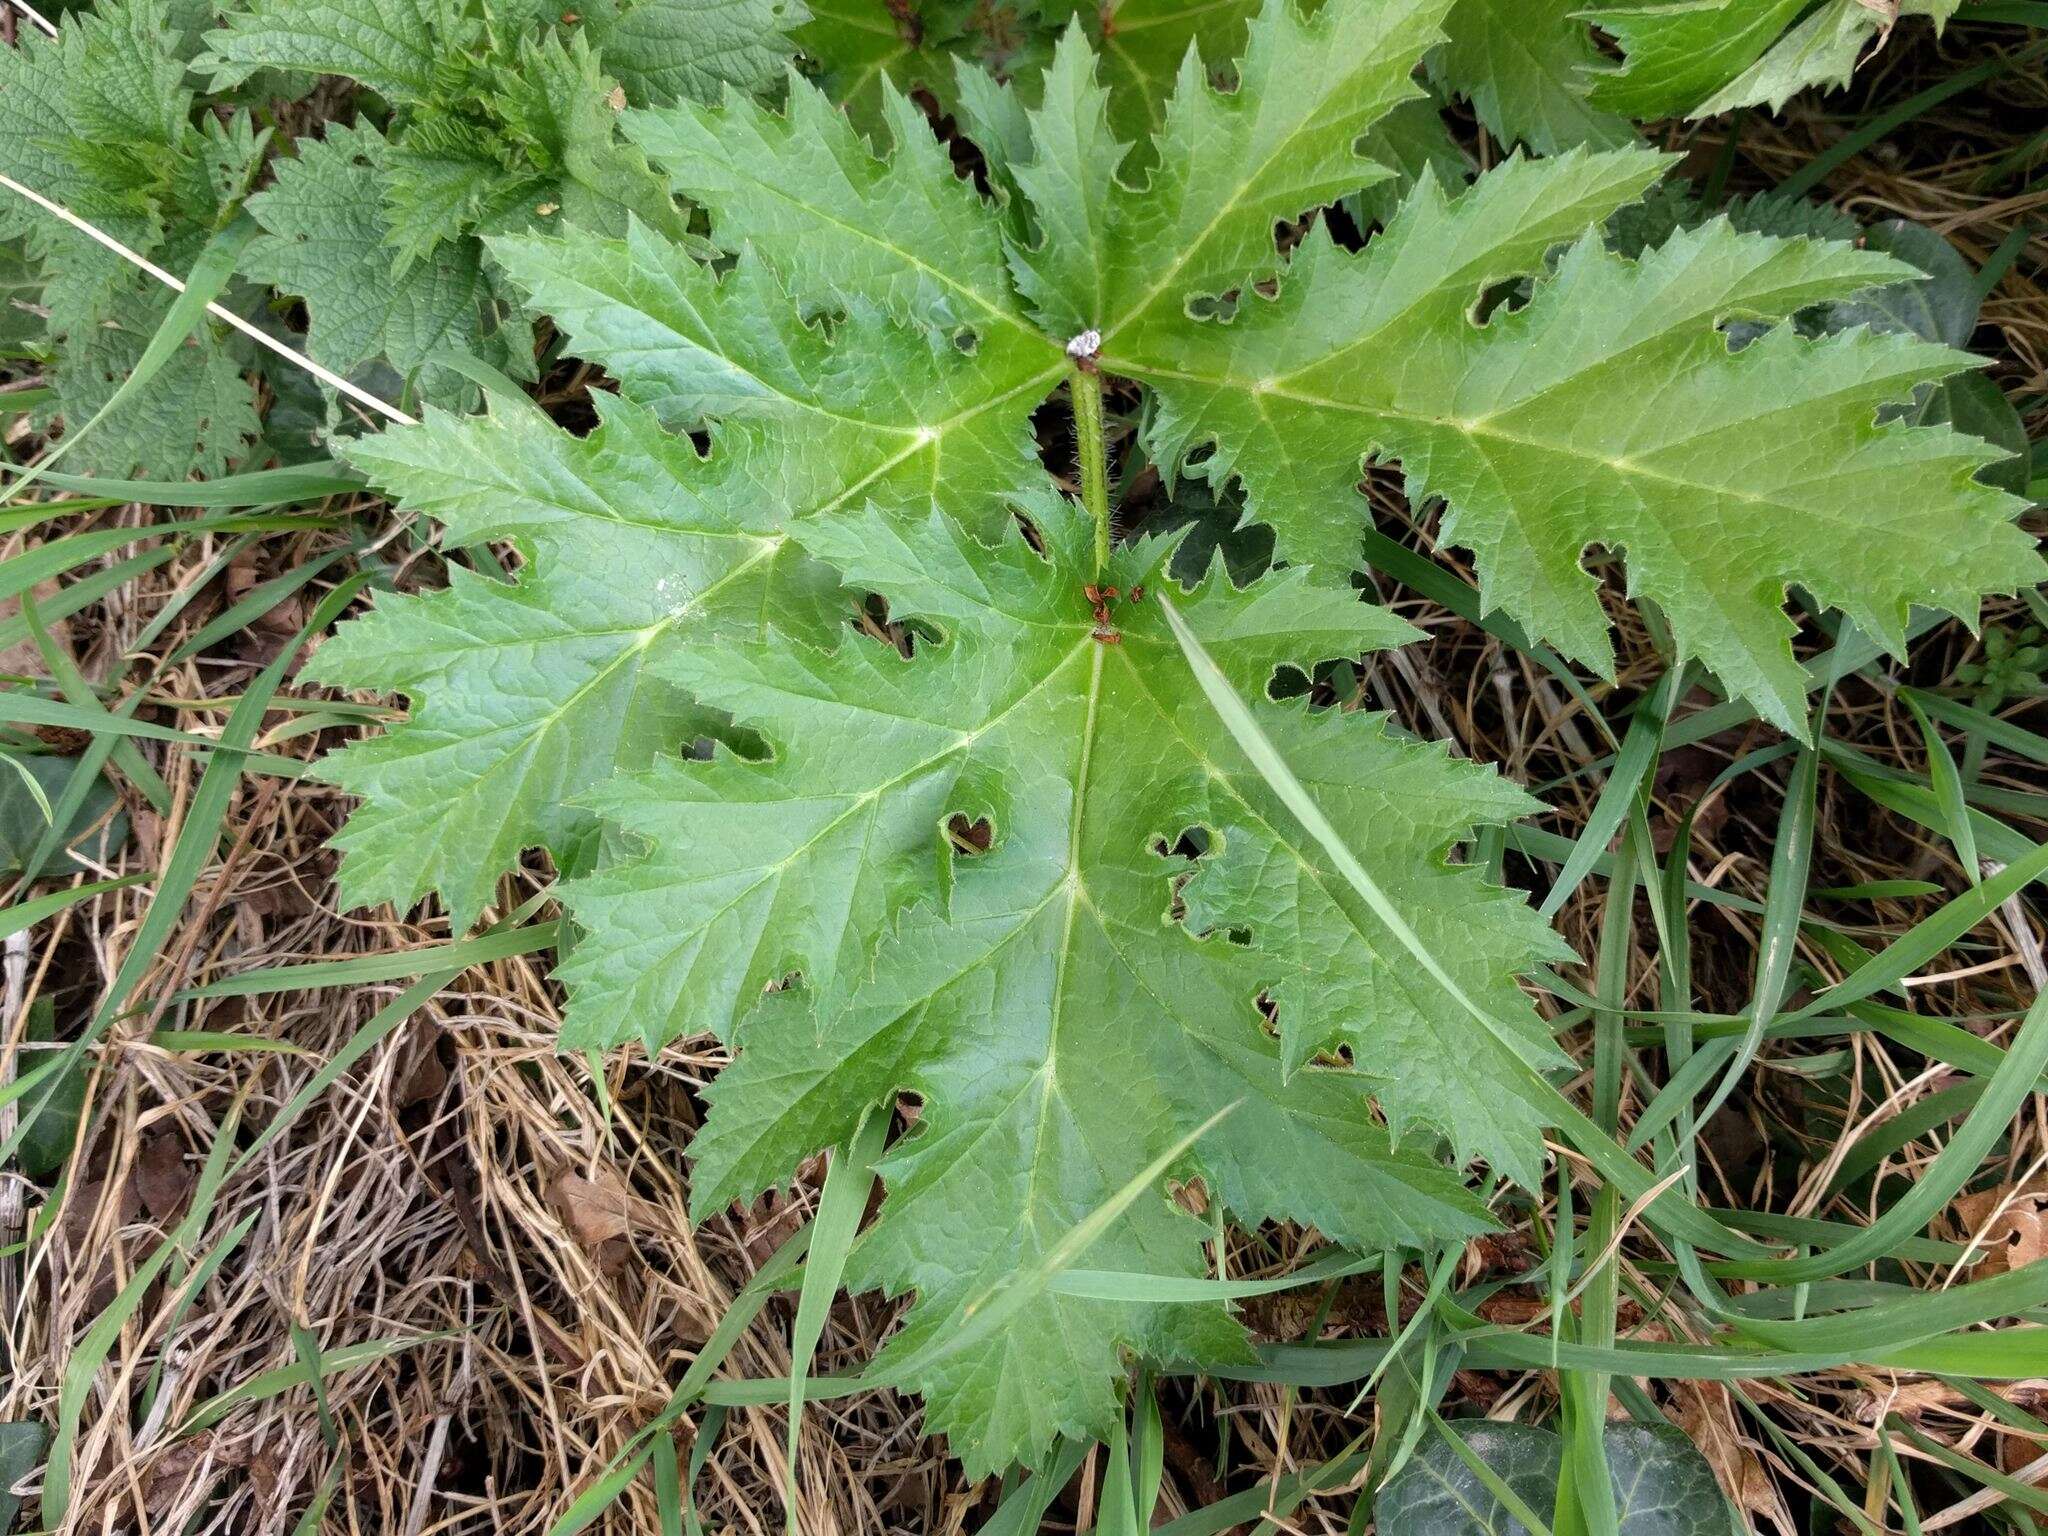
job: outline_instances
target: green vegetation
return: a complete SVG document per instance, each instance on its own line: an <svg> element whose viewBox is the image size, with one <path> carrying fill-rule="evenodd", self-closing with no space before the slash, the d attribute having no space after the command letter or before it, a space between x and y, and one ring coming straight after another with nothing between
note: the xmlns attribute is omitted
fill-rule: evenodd
<svg viewBox="0 0 2048 1536"><path fill-rule="evenodd" d="M309 1532L361 1504L378 1412L330 1400L455 1348L579 1369L580 1419L543 1374L513 1437L447 1456L445 1415L410 1500L527 1458L522 1530L710 1529L700 1498L891 1530L841 1446L878 1403L913 1403L951 1507L986 1532L1377 1528L1391 1536L1848 1528L1872 1536L2040 1511L2038 1404L1997 1384L2048 1376L2034 1094L2048 1065L2041 625L2042 392L2004 352L2047 317L2036 226L1953 240L1828 182L1972 89L2026 92L2048 41L2028 4L1363 0L1205 4L862 0L400 0L106 0L50 21L20 9L0 58L0 410L7 410L5 1043L0 1141L24 1203L0 1208L1 1296L43 1286L50 1320L16 1342L0 1457L51 1531L175 1490L185 1519L271 1499L246 1451L229 1486L109 1482L114 1457L187 1455L260 1406L308 1429L266 1477ZM394 1331L351 1285L409 1195L375 1180L352 1244L323 1234L338 1178L291 1158L357 1155L363 1073L478 1295ZM2039 186L2039 139L1934 155L2003 218ZM785 1454L735 1476L730 1418L775 1411ZM254 1346L231 1294L241 1271L293 1275ZM698 1332L626 1340L675 1293L701 1299ZM565 1281L531 1275L515 1235L544 1211ZM1858 1440L1800 1417L1837 1380ZM1855 120L1802 148L1800 112L1854 102ZM612 1351L650 1362L634 1386L593 1387ZM640 1246L686 1244L650 1292ZM1919 62L1895 91L1870 82L1892 50Z"/></svg>

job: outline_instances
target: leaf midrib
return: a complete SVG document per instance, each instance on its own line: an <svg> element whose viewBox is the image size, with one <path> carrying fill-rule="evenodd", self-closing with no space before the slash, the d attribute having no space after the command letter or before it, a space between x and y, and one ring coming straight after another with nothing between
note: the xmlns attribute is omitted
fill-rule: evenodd
<svg viewBox="0 0 2048 1536"><path fill-rule="evenodd" d="M1041 693L1091 643L1084 625L1075 625L1084 637L1049 666L1044 673L982 724L956 738L891 779L850 796L840 812L818 827L810 836L774 863L762 867L753 878L720 906L704 914L696 925L678 936L679 942L664 951L659 964L668 964L690 944L700 941L711 925L769 883L780 879L823 839L895 789L918 778L956 754L964 751Z"/></svg>
<svg viewBox="0 0 2048 1536"><path fill-rule="evenodd" d="M1246 172L1196 235L1181 244L1177 254L1155 282L1128 307L1123 315L1103 328L1105 343L1149 313L1170 284L1190 264L1222 224L1238 208L1252 187L1262 180L1270 166L1292 149L1299 139L1319 126L1315 112L1305 114L1295 130L1282 137L1272 151ZM1387 64L1386 55L1376 52L1357 62L1338 85L1325 92L1320 100L1325 104L1367 71ZM1378 163L1363 155L1357 156L1360 170L1368 176ZM1153 187L1147 188L1147 195L1156 195L1156 174Z"/></svg>
<svg viewBox="0 0 2048 1536"><path fill-rule="evenodd" d="M1435 992L1419 994L1407 966L1399 962L1407 956L1397 943L1392 958L1351 913L1351 907L1337 896L1331 880L1302 854L1294 839L1273 824L1272 819L1250 801L1239 786L1235 775L1213 761L1202 746L1188 737L1147 682L1142 671L1125 648L1123 659L1139 692L1157 714L1166 731L1208 776L1211 783L1224 789L1252 821L1265 831L1276 846L1284 849L1304 879L1323 892L1332 909L1345 915L1346 924L1410 1001L1417 1017L1427 1020L1434 1017L1434 1005L1441 1000ZM1163 652L1170 650L1170 642L1143 636L1143 640Z"/></svg>
<svg viewBox="0 0 2048 1536"><path fill-rule="evenodd" d="M1245 381L1227 376L1207 376L1115 359L1104 364L1137 379L1168 379L1259 398L1271 398L1346 415L1404 422L1417 426L1447 430L1468 437L1483 437L1589 464L1598 464L1615 473L1653 481L1685 493L1734 499L1808 517L1822 516L1825 510L1710 481L1696 480L1652 468L1634 460L1590 452L1567 441L1522 436L1489 426L1490 418L1463 419L1398 408L1384 403L1355 403L1284 388L1255 389ZM1369 444L1360 444L1361 460ZM1867 379L1858 386L1869 388Z"/></svg>

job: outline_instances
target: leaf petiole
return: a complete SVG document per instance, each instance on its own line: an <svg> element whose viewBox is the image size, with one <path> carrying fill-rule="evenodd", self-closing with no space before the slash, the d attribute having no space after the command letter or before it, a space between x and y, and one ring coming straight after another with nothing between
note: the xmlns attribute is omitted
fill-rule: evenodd
<svg viewBox="0 0 2048 1536"><path fill-rule="evenodd" d="M1092 350L1076 350L1095 333L1090 332L1076 338L1068 349L1074 360L1070 386L1075 423L1077 454L1083 502L1094 524L1094 574L1099 577L1108 564L1111 540L1111 519L1108 496L1101 374L1095 364Z"/></svg>

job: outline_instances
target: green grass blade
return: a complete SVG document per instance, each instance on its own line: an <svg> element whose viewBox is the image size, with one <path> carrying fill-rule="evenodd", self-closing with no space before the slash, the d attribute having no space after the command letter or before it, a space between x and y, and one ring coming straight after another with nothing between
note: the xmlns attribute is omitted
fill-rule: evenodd
<svg viewBox="0 0 2048 1536"><path fill-rule="evenodd" d="M1034 1471L1004 1498L994 1515L980 1529L976 1536L1029 1536L1038 1531L1045 1512L1062 1490L1069 1484L1092 1447L1083 1441L1063 1440L1057 1444L1046 1467Z"/></svg>
<svg viewBox="0 0 2048 1536"><path fill-rule="evenodd" d="M33 594L23 593L20 599L20 610L53 681L72 703L99 723L85 727L97 737L114 718L104 708L67 650L55 643L41 619ZM143 759L134 743L115 732L112 747L113 761L160 815L168 817L173 812L171 791L158 772ZM52 836L64 835L52 817Z"/></svg>
<svg viewBox="0 0 2048 1536"><path fill-rule="evenodd" d="M260 230L253 219L242 213L209 239L189 272L183 291L178 293L130 373L87 421L70 426L57 446L47 453L41 464L26 471L15 470L13 483L3 488L8 498L16 497L85 438L108 416L145 387L205 320L207 309L227 286L243 251Z"/></svg>
<svg viewBox="0 0 2048 1536"><path fill-rule="evenodd" d="M562 923L554 920L517 927L497 927L468 939L334 961L266 967L173 993L173 1002L214 998L310 991L335 986L354 986L418 976L429 971L458 973L473 966L558 947L564 936Z"/></svg>
<svg viewBox="0 0 2048 1536"><path fill-rule="evenodd" d="M791 1344L791 1377L786 1434L786 1527L790 1536L798 1536L798 1464L805 1378L823 1331L875 1179L874 1164L882 1150L891 1116L887 1109L871 1109L847 1147L830 1154L829 1167L812 1228L811 1242L800 1291Z"/></svg>
<svg viewBox="0 0 2048 1536"><path fill-rule="evenodd" d="M91 497L99 507L132 503L152 506L219 510L305 503L363 490L366 477L335 460L316 460L304 464L219 476L204 482L132 480L43 472L38 477L47 485ZM36 516L38 521L86 509L80 504L67 501L51 504Z"/></svg>
<svg viewBox="0 0 2048 1536"><path fill-rule="evenodd" d="M1973 885L1981 879L1974 834L1960 772L1934 724L1917 698L1908 690L1900 693L1921 734L1928 761L1930 780L1938 807L1946 824L1948 836L1968 881Z"/></svg>
<svg viewBox="0 0 2048 1536"><path fill-rule="evenodd" d="M239 1406L272 1398L301 1386L313 1385L318 1393L325 1378L429 1344L459 1336L459 1330L442 1330L409 1336L375 1339L318 1352L313 1359L300 1358L287 1365L260 1372L245 1381L196 1405L176 1430L180 1437L207 1429Z"/></svg>
<svg viewBox="0 0 2048 1536"><path fill-rule="evenodd" d="M1591 871L1595 861L1606 850L1627 817L1658 758L1672 705L1684 686L1684 667L1668 672L1648 699L1635 711L1607 779L1562 870L1538 909L1546 921L1554 917Z"/></svg>
<svg viewBox="0 0 2048 1536"><path fill-rule="evenodd" d="M56 1433L51 1443L42 1496L42 1520L52 1530L62 1528L70 1505L72 1458L80 1421L99 1369L156 1279L176 1254L180 1243L191 1239L211 1207L195 1199L193 1208L170 1239L159 1245L137 1268L124 1287L94 1321L66 1359L59 1393ZM216 1246L216 1251L237 1246L256 1222L258 1213L251 1213L234 1226ZM188 1283L195 1287L212 1266L203 1264Z"/></svg>
<svg viewBox="0 0 2048 1536"><path fill-rule="evenodd" d="M1749 1024L1717 1087L1692 1118L1700 1125L1710 1121L1748 1071L1785 996L1799 936L1811 874L1820 752L1810 749L1799 752L1786 791L1774 844L1759 945L1757 971L1748 1012ZM1824 690L1811 727L1814 740L1820 740L1831 687Z"/></svg>
<svg viewBox="0 0 2048 1536"><path fill-rule="evenodd" d="M2036 846L2028 854L1928 916L1834 986L1824 989L1798 1010L1778 1016L1778 1023L1791 1023L1823 1013L1843 1010L1896 986L1996 912L1998 906L2034 880L2048 874L2048 846Z"/></svg>
<svg viewBox="0 0 2048 1536"><path fill-rule="evenodd" d="M1510 1516L1521 1523L1534 1536L1551 1536L1551 1527L1536 1514L1512 1487L1489 1466L1443 1421L1433 1407L1426 1410L1430 1425ZM1599 1466L1600 1476L1605 1479L1604 1448ZM1610 1489L1609 1505L1610 1525L1612 1514Z"/></svg>
<svg viewBox="0 0 2048 1536"><path fill-rule="evenodd" d="M1965 1120L1933 1160L1920 1169L1904 1193L1869 1226L1839 1244L1802 1259L1734 1262L1722 1272L1735 1276L1792 1284L1839 1274L1887 1254L1900 1239L1915 1236L1968 1183L2029 1096L2037 1090L2043 1069L2048 1069L2048 994L2044 994L2028 1013L1999 1066Z"/></svg>
<svg viewBox="0 0 2048 1536"><path fill-rule="evenodd" d="M202 871L212 859L222 822L238 786L240 752L253 741L269 701L307 638L324 630L355 595L366 578L356 577L340 585L320 604L298 636L253 680L233 710L189 804L176 842L158 880L156 893L91 1021L65 1051L66 1070L75 1067L120 1014L129 997L143 981L178 922ZM0 1149L0 1160L11 1154L55 1091L55 1082L41 1093Z"/></svg>
<svg viewBox="0 0 2048 1536"><path fill-rule="evenodd" d="M1517 1036L1469 997L1412 930L1394 904L1342 840L1165 595L1160 605L1206 697L1249 760L1367 905L1434 980L1478 1023L1513 1051ZM1533 1068L1526 1068L1524 1099L1562 1132L1583 1155L1631 1201L1648 1193L1656 1180ZM1658 1195L1644 1215L1674 1235L1712 1250L1755 1252L1758 1246L1718 1225L1684 1197L1667 1190Z"/></svg>

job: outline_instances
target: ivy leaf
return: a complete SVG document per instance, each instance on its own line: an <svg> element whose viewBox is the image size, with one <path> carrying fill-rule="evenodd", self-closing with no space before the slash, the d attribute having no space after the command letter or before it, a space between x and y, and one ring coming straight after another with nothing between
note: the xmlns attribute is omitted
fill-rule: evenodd
<svg viewBox="0 0 2048 1536"><path fill-rule="evenodd" d="M1532 1536L1441 1435L1425 1431L1424 1440L1373 1499L1375 1526L1387 1536ZM1454 1422L1447 1426L1527 1507L1547 1517L1557 1498L1562 1443L1555 1431L1521 1423L1482 1421Z"/></svg>
<svg viewBox="0 0 2048 1536"><path fill-rule="evenodd" d="M1875 43L1881 43L1900 16L1926 16L1940 28L1956 11L1961 0L1908 0L1884 10L1856 0L1755 0L1644 0L1592 12L1598 26L1614 35L1625 54L1621 68L1601 72L1591 86L1594 105L1638 119L1677 115L1700 118L1746 106L1767 105L1774 113L1799 91L1812 86L1842 88Z"/></svg>
<svg viewBox="0 0 2048 1536"><path fill-rule="evenodd" d="M1709 1463L1675 1426L1623 1423L1609 1425L1603 1433L1604 1451L1613 1490L1618 1536L1717 1536L1742 1526L1729 1508ZM1530 1536L1443 1436L1432 1434L1388 1482L1373 1504L1377 1528L1386 1536ZM1446 1427L1536 1514L1547 1516L1555 1503L1563 1445L1556 1432L1526 1424L1481 1421L1457 1421Z"/></svg>
<svg viewBox="0 0 2048 1536"><path fill-rule="evenodd" d="M565 890L586 938L561 971L575 998L565 1041L611 1045L629 1027L658 1039L710 1025L740 1043L695 1149L698 1210L753 1196L896 1091L923 1096L920 1133L886 1170L891 1197L857 1254L851 1284L920 1292L919 1304L883 1365L960 1325L965 1307L997 1276L1029 1269L1058 1237L1221 1106L1243 1102L1191 1155L1211 1189L1241 1219L1299 1219L1344 1242L1379 1244L1471 1226L1478 1213L1430 1159L1395 1154L1372 1118L1362 1076L1314 1064L1260 1027L1261 995L1299 1040L1348 1031L1396 1132L1424 1123L1524 1174L1538 1166L1534 1135L1480 1102L1488 1047L1323 863L1206 703L1152 597L1112 599L1114 644L1091 608L1090 525L1079 507L1039 494L993 547L934 513L863 511L800 524L795 537L929 640L911 655L861 635L822 651L794 644L685 642L656 664L660 674L761 734L767 756L664 763L613 782L592 803L645 851ZM1521 1024L1528 1058L1560 1060L1512 977L1558 947L1524 903L1443 859L1447 846L1532 804L1489 772L1398 736L1378 715L1311 712L1301 699L1258 709L1350 834L1374 847L1418 925L1466 984ZM1050 1432L1097 1433L1112 1415L1119 1346L1180 1359L1243 1353L1218 1309L1134 1307L1038 1297L992 1341L917 1374L936 1427L962 1434L971 1469L1037 1455ZM1405 641L1406 624L1291 570L1238 590L1219 570L1178 602L1236 687L1259 699L1277 669ZM1091 1265L1198 1275L1203 1231L1161 1202L1131 1213L1091 1250ZM1124 593L1164 590L1166 545L1121 550L1098 579ZM764 986L795 972L808 1008L780 995L762 1010ZM1342 1172L1303 1182L1304 1165Z"/></svg>

